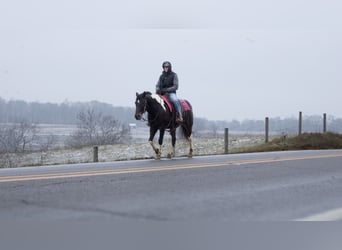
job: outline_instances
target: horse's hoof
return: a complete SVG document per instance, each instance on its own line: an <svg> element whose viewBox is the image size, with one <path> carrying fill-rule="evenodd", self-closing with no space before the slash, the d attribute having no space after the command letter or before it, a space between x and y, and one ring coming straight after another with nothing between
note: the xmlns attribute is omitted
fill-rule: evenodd
<svg viewBox="0 0 342 250"><path fill-rule="evenodd" d="M172 154L170 153L168 153L167 158L170 159L172 158Z"/></svg>
<svg viewBox="0 0 342 250"><path fill-rule="evenodd" d="M192 158L194 156L192 154L188 154L188 158Z"/></svg>

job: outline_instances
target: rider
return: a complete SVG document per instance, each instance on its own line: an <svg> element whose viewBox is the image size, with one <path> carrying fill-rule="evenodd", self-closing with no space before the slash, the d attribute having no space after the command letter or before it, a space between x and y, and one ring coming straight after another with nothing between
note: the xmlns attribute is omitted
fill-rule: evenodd
<svg viewBox="0 0 342 250"><path fill-rule="evenodd" d="M175 106L178 114L176 121L180 123L183 122L182 116L181 107L176 94L176 90L178 89L178 77L176 73L172 71L172 67L170 62L166 61L162 64L163 71L157 83L156 88L156 93L161 95L168 94L171 101Z"/></svg>

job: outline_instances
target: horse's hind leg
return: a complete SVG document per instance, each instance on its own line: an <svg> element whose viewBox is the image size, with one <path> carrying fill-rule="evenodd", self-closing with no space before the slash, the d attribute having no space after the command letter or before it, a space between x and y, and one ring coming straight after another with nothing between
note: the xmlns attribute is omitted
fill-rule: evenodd
<svg viewBox="0 0 342 250"><path fill-rule="evenodd" d="M193 154L192 141L192 135L191 135L187 138L189 143L190 148L188 156L190 158L192 158Z"/></svg>
<svg viewBox="0 0 342 250"><path fill-rule="evenodd" d="M190 159L193 155L192 140L192 125L187 124L189 125L183 125L182 128L185 136L189 143L189 151L188 156Z"/></svg>

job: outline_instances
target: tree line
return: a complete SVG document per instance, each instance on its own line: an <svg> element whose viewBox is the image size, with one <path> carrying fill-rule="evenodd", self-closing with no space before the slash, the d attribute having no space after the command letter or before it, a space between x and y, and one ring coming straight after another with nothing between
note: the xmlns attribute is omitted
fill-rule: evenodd
<svg viewBox="0 0 342 250"><path fill-rule="evenodd" d="M86 146L101 145L110 145L123 142L130 138L130 131L128 126L119 122L115 117L109 115L105 115L92 109L90 110L79 112L77 116L77 129L69 135L67 140L64 141L64 146L75 148ZM3 156L2 154L13 153L21 153L29 151L45 151L56 147L56 137L52 134L48 136L43 136L39 135L39 129L37 125L23 121L16 123L6 123L0 124L0 161Z"/></svg>
<svg viewBox="0 0 342 250"><path fill-rule="evenodd" d="M104 103L96 101L86 102L65 102L61 104L48 103L28 102L17 100L6 101L0 97L0 154L5 153L20 153L35 150L48 150L55 147L58 137L52 134L48 136L40 136L38 124L69 124L76 125L77 129L68 138L63 144L68 147L80 147L92 145L108 145L122 142L129 137L129 128L128 124L132 122L134 118L134 112L133 108L117 107Z"/></svg>
<svg viewBox="0 0 342 250"><path fill-rule="evenodd" d="M79 113L91 110L104 116L112 116L122 124L137 123L137 125L142 127L147 125L145 123L137 122L134 118L135 107L116 107L110 104L97 101L85 102L70 102L66 101L60 104L50 103L28 102L17 100L6 101L0 97L0 123L19 123L23 121L35 124L43 123L50 124L76 124L79 122L78 117ZM201 131L210 131L213 133L224 130L224 128L228 128L232 131L259 132L263 132L265 128L265 120L254 120L248 119L240 121L236 120L226 121L214 121L198 117L197 118L195 113L194 124L194 129L195 133ZM298 132L298 117L282 118L277 117L269 119L270 132L280 133L295 134ZM303 117L303 131L312 132L319 132L323 130L323 125L322 116L316 115ZM328 116L328 130L334 132L342 133L342 119Z"/></svg>
<svg viewBox="0 0 342 250"><path fill-rule="evenodd" d="M77 124L78 121L77 116L80 112L84 112L87 110L94 110L95 112L113 116L119 119L123 123L129 123L134 122L134 109L129 107L116 107L110 104L96 101L84 102L70 102L66 101L60 104L52 103L27 102L20 100L13 100L7 101L1 98L0 99L0 123L17 123L24 120L28 122L37 124L41 123L50 124Z"/></svg>
<svg viewBox="0 0 342 250"><path fill-rule="evenodd" d="M228 121L211 121L207 119L203 118L196 118L194 125L194 131L201 131L205 130L211 132L209 133L215 134L220 131L223 132L225 128L229 128L230 131L236 131L248 133L252 133L256 132L263 133L265 130L265 120L252 120L248 119L241 121L236 120ZM293 135L298 133L299 123L299 119L295 117L283 118L278 117L269 118L269 128L270 132L277 134L286 134ZM315 115L309 116L303 116L302 127L303 132L323 132L323 116ZM327 123L327 130L331 132L342 133L342 118L336 118L333 116L328 116Z"/></svg>

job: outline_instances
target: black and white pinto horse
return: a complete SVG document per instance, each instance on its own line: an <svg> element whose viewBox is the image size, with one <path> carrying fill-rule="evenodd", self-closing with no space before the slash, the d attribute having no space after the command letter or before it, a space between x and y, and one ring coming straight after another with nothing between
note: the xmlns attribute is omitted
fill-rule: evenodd
<svg viewBox="0 0 342 250"><path fill-rule="evenodd" d="M188 141L190 146L188 157L192 157L192 135L193 117L193 113L191 105L188 101L184 100L179 100L182 107L183 122L179 125L176 121L176 112L175 108L165 97L146 91L140 94L136 92L136 99L135 103L136 107L135 118L140 121L143 117L143 115L146 111L148 115L148 126L150 127L150 131L149 142L156 154L156 158L160 159L162 152L162 147L165 130L167 130L170 132L172 143L172 150L168 153L167 157L172 158L175 154L176 132L177 127L181 126L184 135ZM154 137L159 129L159 147L156 147L153 142Z"/></svg>

